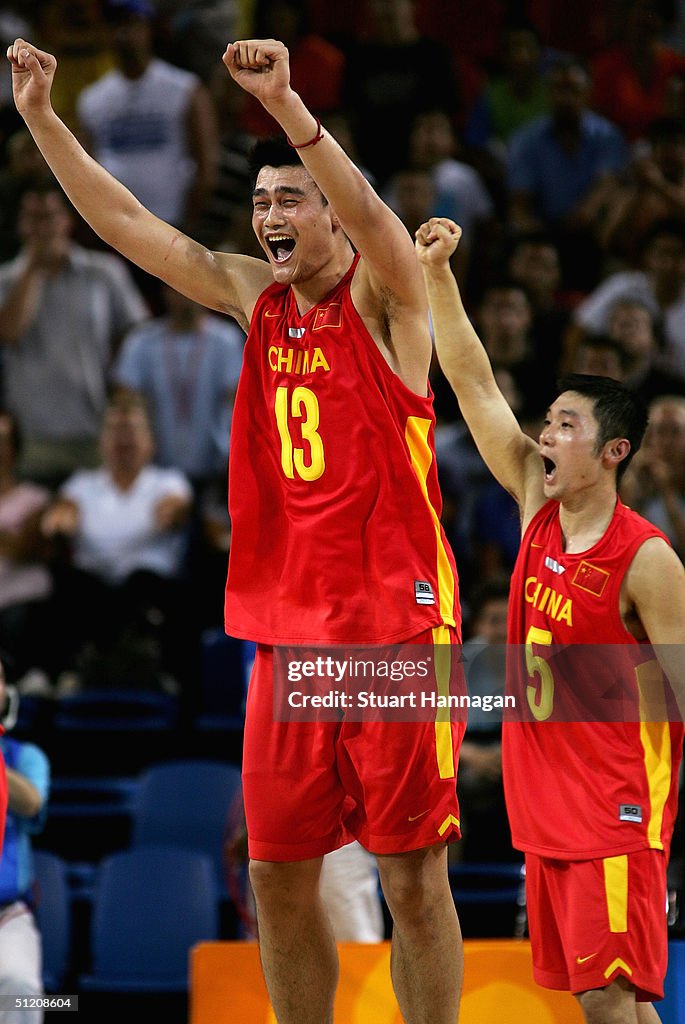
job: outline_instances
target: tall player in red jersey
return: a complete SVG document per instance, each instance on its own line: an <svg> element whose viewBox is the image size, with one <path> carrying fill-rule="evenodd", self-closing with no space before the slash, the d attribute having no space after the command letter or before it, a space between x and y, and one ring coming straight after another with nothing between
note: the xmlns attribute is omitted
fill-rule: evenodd
<svg viewBox="0 0 685 1024"><path fill-rule="evenodd" d="M573 375L560 382L561 393L548 409L538 444L524 434L496 384L489 360L466 314L448 262L462 232L454 222L436 217L418 229L416 247L426 280L440 363L458 398L462 414L492 472L520 505L523 541L512 577L508 633L511 654L508 685L530 710L529 721L504 722L503 771L514 844L526 853L529 920L535 977L542 986L569 990L577 996L588 1024L645 1024L659 1020L650 1000L662 997L667 954L665 902L667 862L676 809L678 770L682 753L685 692L682 654L685 642L685 570L662 533L623 505L617 495L617 482L642 440L647 418L641 403L622 385L607 378ZM666 674L679 706L678 721L622 721L552 720L556 706L574 702L583 669L600 694L617 673L636 701L664 703ZM552 657L551 647L566 649L567 658Z"/></svg>
<svg viewBox="0 0 685 1024"><path fill-rule="evenodd" d="M431 350L426 296L412 241L401 224L290 87L288 52L280 42L252 40L229 44L223 61L237 85L256 97L283 128L292 149L263 149L254 189L253 226L267 260L208 251L145 210L128 191L87 155L51 109L49 93L57 62L22 39L8 49L16 105L42 152L77 209L107 243L193 300L234 317L249 332L232 425L230 488L233 534L226 602L228 630L259 642L247 709L243 781L262 958L269 991L280 1024L331 1024L337 969L336 949L317 891L322 855L356 835L378 857L381 880L394 921L392 976L402 1012L408 1024L453 1024L457 1019L461 977L461 937L447 877L446 841L459 835L454 772L462 728L443 720L429 723L274 723L271 644L390 643L403 640L444 644L436 661L438 687L450 682L449 643L458 638L459 621L456 571L439 522L440 507L432 439L433 415L427 379Z"/></svg>

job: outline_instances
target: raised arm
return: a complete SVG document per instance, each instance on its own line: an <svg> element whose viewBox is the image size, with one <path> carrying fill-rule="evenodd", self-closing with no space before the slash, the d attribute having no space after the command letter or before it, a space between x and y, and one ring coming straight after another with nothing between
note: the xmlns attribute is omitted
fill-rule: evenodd
<svg viewBox="0 0 685 1024"><path fill-rule="evenodd" d="M433 218L420 227L416 234L416 252L424 274L433 323L436 351L441 367L457 398L464 419L484 460L493 474L518 502L525 520L544 502L541 465L537 446L521 429L509 405L497 386L489 359L465 311L456 281L450 269L449 260L459 241L461 230L454 222L444 218Z"/></svg>
<svg viewBox="0 0 685 1024"><path fill-rule="evenodd" d="M56 68L55 57L18 38L6 53L11 64L15 104L43 155L74 206L102 239L140 267L202 304L233 316L245 327L257 297L271 279L269 269L262 261L243 256L212 253L170 225L160 220L143 207L127 189L90 157L53 110L50 101L50 91Z"/></svg>
<svg viewBox="0 0 685 1024"><path fill-rule="evenodd" d="M430 340L426 325L427 306L420 272L417 266L411 238L398 217L387 207L347 155L307 108L291 87L288 51L282 43L274 40L248 40L229 44L223 59L234 81L247 92L255 96L278 122L298 151L304 165L333 208L345 232L362 257L369 282L369 296L361 295L362 315L377 316L374 304L383 303L390 320L390 331L400 362L405 364L417 358L423 368L423 389L430 355ZM360 296L354 295L359 308Z"/></svg>

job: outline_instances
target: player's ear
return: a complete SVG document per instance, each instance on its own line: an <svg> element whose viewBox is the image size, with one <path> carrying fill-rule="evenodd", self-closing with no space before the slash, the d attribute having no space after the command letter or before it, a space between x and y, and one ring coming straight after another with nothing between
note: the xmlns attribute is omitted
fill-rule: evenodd
<svg viewBox="0 0 685 1024"><path fill-rule="evenodd" d="M337 230L341 228L341 224L339 219L332 207L329 207L331 219L332 227Z"/></svg>
<svg viewBox="0 0 685 1024"><path fill-rule="evenodd" d="M625 438L617 438L607 443L605 447L604 455L610 465L617 466L621 462L629 455L631 447L630 442Z"/></svg>

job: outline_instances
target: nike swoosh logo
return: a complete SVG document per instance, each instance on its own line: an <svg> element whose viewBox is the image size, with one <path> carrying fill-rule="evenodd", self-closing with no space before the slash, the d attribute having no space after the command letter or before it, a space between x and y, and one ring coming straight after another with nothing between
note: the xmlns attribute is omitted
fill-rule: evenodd
<svg viewBox="0 0 685 1024"><path fill-rule="evenodd" d="M578 956L576 958L576 963L578 964L582 964L589 960L598 955L599 954L595 953L588 956L582 958Z"/></svg>
<svg viewBox="0 0 685 1024"><path fill-rule="evenodd" d="M529 545L533 548L542 549L544 546L540 544L534 543L536 542L531 542L531 545Z"/></svg>
<svg viewBox="0 0 685 1024"><path fill-rule="evenodd" d="M264 314L266 318L276 318L280 316L281 315L277 312L272 312L266 309Z"/></svg>
<svg viewBox="0 0 685 1024"><path fill-rule="evenodd" d="M409 822L412 822L425 815L430 812L430 809L428 809L415 816L409 816L408 819Z"/></svg>

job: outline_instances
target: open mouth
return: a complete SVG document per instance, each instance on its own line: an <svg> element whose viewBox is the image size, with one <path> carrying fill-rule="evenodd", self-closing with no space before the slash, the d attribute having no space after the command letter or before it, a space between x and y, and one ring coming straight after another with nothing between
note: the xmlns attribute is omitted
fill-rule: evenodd
<svg viewBox="0 0 685 1024"><path fill-rule="evenodd" d="M289 236L280 234L267 237L266 241L273 258L275 262L280 263L287 261L294 249L296 244L295 239Z"/></svg>
<svg viewBox="0 0 685 1024"><path fill-rule="evenodd" d="M544 471L544 476L545 482L551 482L556 473L557 466L548 456L542 456Z"/></svg>

